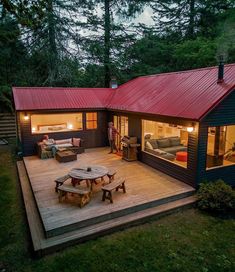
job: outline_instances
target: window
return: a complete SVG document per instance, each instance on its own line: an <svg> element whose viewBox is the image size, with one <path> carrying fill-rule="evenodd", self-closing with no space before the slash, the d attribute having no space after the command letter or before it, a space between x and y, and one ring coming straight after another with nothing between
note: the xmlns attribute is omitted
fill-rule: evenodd
<svg viewBox="0 0 235 272"><path fill-rule="evenodd" d="M152 121L142 120L142 150L152 155L179 165L183 167L187 167L187 158L188 152L187 154L188 144L188 133L187 128L179 125L158 122Z"/></svg>
<svg viewBox="0 0 235 272"><path fill-rule="evenodd" d="M35 114L31 115L31 130L33 134L48 133L61 132L82 130L83 128L82 113L63 113L59 114Z"/></svg>
<svg viewBox="0 0 235 272"><path fill-rule="evenodd" d="M86 129L97 129L97 113L95 112L88 112L90 113L86 113Z"/></svg>
<svg viewBox="0 0 235 272"><path fill-rule="evenodd" d="M225 166L235 164L235 125L230 125L232 126L226 126L210 127L208 128L207 149L207 165L206 163L207 168L210 168L220 166Z"/></svg>

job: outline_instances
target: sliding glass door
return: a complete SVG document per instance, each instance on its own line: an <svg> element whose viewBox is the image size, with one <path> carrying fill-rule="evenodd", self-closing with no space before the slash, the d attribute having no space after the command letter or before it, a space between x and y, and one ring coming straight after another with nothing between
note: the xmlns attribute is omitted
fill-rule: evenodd
<svg viewBox="0 0 235 272"><path fill-rule="evenodd" d="M119 116L115 115L114 118L114 125L116 129L117 129L120 134L121 135L117 135L116 142L116 144L119 150L123 149L122 148L121 143L120 145L121 139L124 135L128 135L128 117L124 116Z"/></svg>

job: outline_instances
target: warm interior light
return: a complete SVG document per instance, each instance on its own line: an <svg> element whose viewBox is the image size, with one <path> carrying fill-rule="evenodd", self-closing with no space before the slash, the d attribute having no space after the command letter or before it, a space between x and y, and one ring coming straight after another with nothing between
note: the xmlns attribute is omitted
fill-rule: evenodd
<svg viewBox="0 0 235 272"><path fill-rule="evenodd" d="M32 132L35 132L36 130L36 128L34 127L32 127Z"/></svg>
<svg viewBox="0 0 235 272"><path fill-rule="evenodd" d="M29 120L29 117L26 112L24 115L24 120Z"/></svg>
<svg viewBox="0 0 235 272"><path fill-rule="evenodd" d="M73 125L72 124L68 124L68 129L73 129Z"/></svg>
<svg viewBox="0 0 235 272"><path fill-rule="evenodd" d="M194 128L192 127L187 127L187 131L189 132L193 132Z"/></svg>

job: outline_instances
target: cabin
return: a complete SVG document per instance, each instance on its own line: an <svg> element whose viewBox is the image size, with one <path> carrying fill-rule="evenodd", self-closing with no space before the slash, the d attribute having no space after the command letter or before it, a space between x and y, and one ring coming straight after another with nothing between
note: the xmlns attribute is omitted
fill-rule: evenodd
<svg viewBox="0 0 235 272"><path fill-rule="evenodd" d="M235 64L224 65L220 63L219 67L212 67L186 71L159 74L147 76L141 76L121 85L108 88L100 88L14 87L13 92L17 121L17 133L22 146L24 156L36 154L36 146L45 134L56 140L79 137L83 139L85 148L102 147L108 145L107 132L107 123L112 120L122 136L127 135L137 137L138 142L141 146L138 153L138 160L196 188L200 182L207 180L213 181L221 178L230 185L235 186ZM117 144L120 145L120 136L117 140Z"/></svg>

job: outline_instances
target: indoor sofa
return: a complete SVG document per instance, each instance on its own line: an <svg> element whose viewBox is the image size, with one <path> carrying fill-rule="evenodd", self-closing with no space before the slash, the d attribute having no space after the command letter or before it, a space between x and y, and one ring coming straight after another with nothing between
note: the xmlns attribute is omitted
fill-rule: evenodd
<svg viewBox="0 0 235 272"><path fill-rule="evenodd" d="M178 137L170 137L158 139L154 139L146 138L145 136L145 150L157 156L170 160L174 160L175 158L176 153L180 151L187 151L187 147L182 144L181 145L180 138Z"/></svg>

